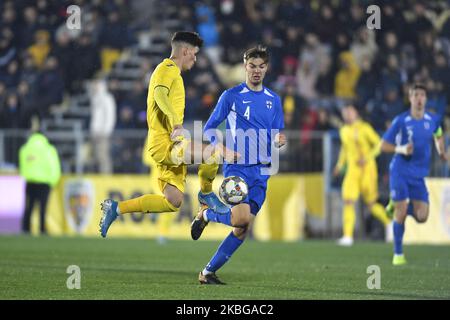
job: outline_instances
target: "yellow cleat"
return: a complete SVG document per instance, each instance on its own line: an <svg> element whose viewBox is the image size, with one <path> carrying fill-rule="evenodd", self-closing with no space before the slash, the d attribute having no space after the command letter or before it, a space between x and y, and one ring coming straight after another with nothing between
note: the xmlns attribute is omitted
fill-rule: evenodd
<svg viewBox="0 0 450 320"><path fill-rule="evenodd" d="M407 262L403 254L400 255L394 254L392 263L393 263L394 267L395 266L405 265Z"/></svg>
<svg viewBox="0 0 450 320"><path fill-rule="evenodd" d="M388 218L392 220L394 216L395 210L394 202L391 200L393 199L391 199L388 204L385 208L386 214L388 217Z"/></svg>

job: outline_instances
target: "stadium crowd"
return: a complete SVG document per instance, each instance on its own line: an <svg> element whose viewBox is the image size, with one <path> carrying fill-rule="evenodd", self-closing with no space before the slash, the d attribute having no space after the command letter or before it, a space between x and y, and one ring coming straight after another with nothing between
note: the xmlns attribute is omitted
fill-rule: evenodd
<svg viewBox="0 0 450 320"><path fill-rule="evenodd" d="M134 81L132 89L124 89L111 71L118 60L128 48L138 45L138 33L147 30L156 30L161 36L161 44L166 46L160 59L169 55L169 34L176 29L196 30L205 41L205 46L198 58L195 68L184 76L186 87L186 106L185 121L207 120L222 90L242 80L242 54L244 49L258 43L266 45L271 53L271 68L266 78L266 85L281 94L287 129L300 130L300 149L313 143L310 132L334 130L341 125L339 110L345 103L353 102L362 116L380 132L385 131L395 115L407 109L407 86L413 82L419 81L426 84L428 91L428 108L441 115L445 130L450 130L450 5L448 1L404 1L296 0L262 1L251 0L193 1L155 1L169 13L159 18L177 20L172 30L159 30L158 21L137 22L141 13L132 10L140 0L57 1L53 0L32 1L2 1L0 5L0 128L29 128L32 117L45 118L72 96L84 91L85 80L101 77L108 78L108 90L113 94L116 105L116 129L146 128L146 109L147 81L155 65L151 59L142 59L140 77ZM70 30L66 28L67 7L72 4L79 5L82 13L82 30ZM369 30L366 25L367 18L366 7L377 3L381 9L381 30ZM299 152L307 156L312 152Z"/></svg>

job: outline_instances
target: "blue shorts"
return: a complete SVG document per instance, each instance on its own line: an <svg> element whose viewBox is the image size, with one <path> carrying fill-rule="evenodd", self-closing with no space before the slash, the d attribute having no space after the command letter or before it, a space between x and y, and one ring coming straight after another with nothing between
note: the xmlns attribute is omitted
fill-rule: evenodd
<svg viewBox="0 0 450 320"><path fill-rule="evenodd" d="M393 201L403 201L407 199L412 200L416 200L424 202L429 203L428 191L426 187L424 178L411 177L407 177L402 175L396 174L391 173L390 180L390 195Z"/></svg>
<svg viewBox="0 0 450 320"><path fill-rule="evenodd" d="M261 175L261 168L268 166L266 165L254 165L248 166L232 164L224 164L223 169L224 177L234 176L238 176L244 179L248 186L249 190L247 198L242 202L249 204L251 213L255 216L259 212L265 200L266 196L267 182L270 176L268 175Z"/></svg>

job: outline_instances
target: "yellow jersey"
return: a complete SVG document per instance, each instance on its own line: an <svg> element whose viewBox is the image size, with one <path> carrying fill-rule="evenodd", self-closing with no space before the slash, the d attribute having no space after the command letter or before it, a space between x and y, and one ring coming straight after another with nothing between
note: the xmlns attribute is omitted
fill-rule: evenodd
<svg viewBox="0 0 450 320"><path fill-rule="evenodd" d="M362 159L366 160L366 165L376 165L374 160L379 151L380 139L379 135L375 131L366 121L358 120L351 125L347 124L340 128L341 149L337 166L341 170L346 163L348 171L360 168L358 165L358 161Z"/></svg>
<svg viewBox="0 0 450 320"><path fill-rule="evenodd" d="M167 146L173 142L169 139L173 129L169 119L158 106L154 97L154 89L160 86L167 88L169 91L168 98L174 112L175 112L174 117L176 124L182 124L184 119L185 99L185 94L184 83L181 75L181 71L173 60L166 58L156 67L150 79L148 91L147 104L147 120L149 131L149 137L148 144L149 148L154 148L159 149L160 146Z"/></svg>

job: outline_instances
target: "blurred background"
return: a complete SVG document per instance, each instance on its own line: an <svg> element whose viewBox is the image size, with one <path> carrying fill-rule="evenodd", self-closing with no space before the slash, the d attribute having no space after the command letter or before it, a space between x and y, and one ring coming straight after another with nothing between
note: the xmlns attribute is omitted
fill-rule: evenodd
<svg viewBox="0 0 450 320"><path fill-rule="evenodd" d="M244 81L242 58L244 50L256 44L267 45L271 54L270 68L264 83L282 97L288 143L280 152L280 174L271 178L267 200L252 234L255 239L295 241L310 238L338 238L341 234L341 179L331 177L340 147L338 131L342 123L340 109L348 102L354 103L364 120L370 122L380 135L388 128L394 116L408 109L407 87L415 81L425 83L428 89L427 109L440 115L448 146L450 141L450 1L400 1L300 0L258 1L208 0L200 1L126 0L68 1L45 0L27 1L0 1L0 233L20 233L25 201L25 183L18 173L19 150L33 130L40 129L56 148L60 158L62 177L51 193L47 211L46 226L49 235L79 234L96 237L100 215L99 203L105 198L123 199L158 190L150 178L153 164L142 156L147 133L146 102L148 81L157 64L170 55L170 39L173 32L179 30L196 30L205 41L194 68L183 76L186 90L185 128L192 128L194 120L207 120L223 90ZM450 242L450 199L449 164L439 161L434 149L430 178L427 182L430 190L431 220L426 226L408 228L405 241L434 242ZM156 215L133 214L122 218L110 235L179 238L189 238L189 224L197 209L196 195L198 186L196 166L191 166L187 184L187 193L182 209L162 231ZM359 205L356 238L383 241L385 237L384 227ZM390 155L378 156L380 202L388 202L388 167ZM375 3L381 8L381 29L369 30L365 24L369 16L365 9ZM66 11L70 5L78 5L81 21L80 28L70 29L66 23L71 14ZM207 229L206 238L222 239L228 229L218 226ZM33 214L33 233L38 234L38 214Z"/></svg>

